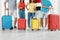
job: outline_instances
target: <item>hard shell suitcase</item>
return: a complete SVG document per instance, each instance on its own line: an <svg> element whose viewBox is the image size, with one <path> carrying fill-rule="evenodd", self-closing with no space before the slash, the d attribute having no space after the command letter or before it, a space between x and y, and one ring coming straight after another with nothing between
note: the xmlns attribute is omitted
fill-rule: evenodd
<svg viewBox="0 0 60 40"><path fill-rule="evenodd" d="M58 30L59 26L57 25L59 25L59 21L57 20L59 20L59 16L57 15L50 14L49 16L48 14L48 29L52 31L54 30Z"/></svg>
<svg viewBox="0 0 60 40"><path fill-rule="evenodd" d="M31 21L31 26L32 30L39 30L39 20L37 18L33 18Z"/></svg>
<svg viewBox="0 0 60 40"><path fill-rule="evenodd" d="M35 3L40 3L42 1L40 0L34 0Z"/></svg>
<svg viewBox="0 0 60 40"><path fill-rule="evenodd" d="M19 18L18 21L18 29L21 30L25 30L26 28L26 19L22 18Z"/></svg>
<svg viewBox="0 0 60 40"><path fill-rule="evenodd" d="M60 29L60 14L59 16L59 31Z"/></svg>
<svg viewBox="0 0 60 40"><path fill-rule="evenodd" d="M2 30L7 29L13 29L12 24L12 16L7 15L3 15L5 16L2 16ZM8 12L9 12L9 11L8 10Z"/></svg>

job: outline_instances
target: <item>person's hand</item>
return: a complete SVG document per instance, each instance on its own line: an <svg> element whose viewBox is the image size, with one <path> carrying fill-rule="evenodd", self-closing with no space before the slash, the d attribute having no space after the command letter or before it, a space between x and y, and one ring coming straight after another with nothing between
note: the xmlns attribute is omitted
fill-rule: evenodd
<svg viewBox="0 0 60 40"><path fill-rule="evenodd" d="M29 10L28 7L27 10Z"/></svg>
<svg viewBox="0 0 60 40"><path fill-rule="evenodd" d="M54 9L52 6L51 9Z"/></svg>
<svg viewBox="0 0 60 40"><path fill-rule="evenodd" d="M50 10L54 8L52 7L50 8L48 9Z"/></svg>
<svg viewBox="0 0 60 40"><path fill-rule="evenodd" d="M29 5L28 1L27 4L28 5Z"/></svg>
<svg viewBox="0 0 60 40"><path fill-rule="evenodd" d="M53 9L53 7L49 8L52 9Z"/></svg>
<svg viewBox="0 0 60 40"><path fill-rule="evenodd" d="M8 10L8 8L3 9L6 10Z"/></svg>

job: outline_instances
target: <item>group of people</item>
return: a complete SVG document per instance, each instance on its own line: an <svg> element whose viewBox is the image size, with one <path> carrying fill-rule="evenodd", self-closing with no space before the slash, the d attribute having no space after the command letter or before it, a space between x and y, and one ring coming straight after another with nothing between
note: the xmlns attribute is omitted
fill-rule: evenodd
<svg viewBox="0 0 60 40"><path fill-rule="evenodd" d="M4 5L6 11L7 7L6 5L8 2L9 15L13 16L12 15L14 16L14 28L16 28L17 18L17 7L18 7L18 12L19 18L25 18L25 7L28 11L28 26L30 29L30 19L31 19L36 15L35 11L37 6L35 2L34 1L36 0L29 0L29 4L28 2L26 6L25 1L26 0L20 0L18 4L18 6L17 5L17 0L5 0ZM41 5L41 10L39 11L41 11L40 15L41 25L43 28L43 19L45 15L45 27L47 24L47 17L48 15L47 14L50 9L53 9L53 7L50 1L48 0L41 0L41 2L40 2L42 6ZM38 13L38 12L37 11L37 13Z"/></svg>

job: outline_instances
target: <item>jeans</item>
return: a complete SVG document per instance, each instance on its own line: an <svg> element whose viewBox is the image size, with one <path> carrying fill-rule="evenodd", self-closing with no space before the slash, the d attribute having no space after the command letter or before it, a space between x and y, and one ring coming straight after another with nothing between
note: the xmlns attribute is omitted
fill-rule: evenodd
<svg viewBox="0 0 60 40"><path fill-rule="evenodd" d="M25 11L20 9L19 8L19 12L18 15L19 13L19 18L25 18Z"/></svg>
<svg viewBox="0 0 60 40"><path fill-rule="evenodd" d="M30 13L29 11L28 16L28 26L30 29L30 19L32 19L35 15L35 13Z"/></svg>

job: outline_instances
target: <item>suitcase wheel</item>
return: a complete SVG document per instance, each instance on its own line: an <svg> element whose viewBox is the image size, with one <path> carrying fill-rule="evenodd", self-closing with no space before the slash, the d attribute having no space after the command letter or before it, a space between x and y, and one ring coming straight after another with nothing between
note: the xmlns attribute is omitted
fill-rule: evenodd
<svg viewBox="0 0 60 40"><path fill-rule="evenodd" d="M50 31L50 29L47 30Z"/></svg>
<svg viewBox="0 0 60 40"><path fill-rule="evenodd" d="M10 30L13 30L13 27L11 27Z"/></svg>
<svg viewBox="0 0 60 40"><path fill-rule="evenodd" d="M40 30L39 28L38 31Z"/></svg>
<svg viewBox="0 0 60 40"><path fill-rule="evenodd" d="M33 28L32 31L34 30Z"/></svg>
<svg viewBox="0 0 60 40"><path fill-rule="evenodd" d="M48 29L51 31L54 31L50 29Z"/></svg>
<svg viewBox="0 0 60 40"><path fill-rule="evenodd" d="M52 29L48 29L48 31L54 31Z"/></svg>
<svg viewBox="0 0 60 40"><path fill-rule="evenodd" d="M5 30L3 27L2 30Z"/></svg>
<svg viewBox="0 0 60 40"><path fill-rule="evenodd" d="M18 30L20 30L19 27Z"/></svg>
<svg viewBox="0 0 60 40"><path fill-rule="evenodd" d="M52 31L57 31L55 30L49 30Z"/></svg>
<svg viewBox="0 0 60 40"><path fill-rule="evenodd" d="M38 31L41 29L34 29ZM34 30L33 28L32 31Z"/></svg>
<svg viewBox="0 0 60 40"><path fill-rule="evenodd" d="M25 29L24 28L24 30L25 30Z"/></svg>
<svg viewBox="0 0 60 40"><path fill-rule="evenodd" d="M59 30L60 32L60 29L58 29Z"/></svg>

